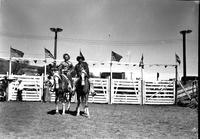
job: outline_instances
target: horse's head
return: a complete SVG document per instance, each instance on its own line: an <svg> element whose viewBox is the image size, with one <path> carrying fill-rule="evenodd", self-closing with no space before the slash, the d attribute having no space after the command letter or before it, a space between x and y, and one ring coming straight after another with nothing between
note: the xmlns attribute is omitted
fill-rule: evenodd
<svg viewBox="0 0 200 139"><path fill-rule="evenodd" d="M59 89L60 87L60 81L61 79L59 74L55 72L53 75L54 85L54 89Z"/></svg>
<svg viewBox="0 0 200 139"><path fill-rule="evenodd" d="M53 85L54 90L57 89L61 88L60 87L60 82L61 78L59 74L59 70L57 68L53 68L52 70L53 76L53 82L54 80Z"/></svg>

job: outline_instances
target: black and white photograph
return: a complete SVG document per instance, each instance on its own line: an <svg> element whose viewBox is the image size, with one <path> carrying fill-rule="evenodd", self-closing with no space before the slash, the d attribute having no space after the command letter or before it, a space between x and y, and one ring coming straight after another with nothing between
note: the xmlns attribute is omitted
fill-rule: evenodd
<svg viewBox="0 0 200 139"><path fill-rule="evenodd" d="M199 126L198 121L199 107L198 103L199 97L200 56L199 29L199 0L0 0L0 138L5 139L93 139L197 139Z"/></svg>

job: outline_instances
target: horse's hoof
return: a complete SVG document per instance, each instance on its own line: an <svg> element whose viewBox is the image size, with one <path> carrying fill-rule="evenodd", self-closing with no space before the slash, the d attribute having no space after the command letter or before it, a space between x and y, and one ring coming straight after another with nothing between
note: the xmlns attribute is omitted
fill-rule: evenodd
<svg viewBox="0 0 200 139"><path fill-rule="evenodd" d="M65 113L62 113L62 115L65 115Z"/></svg>

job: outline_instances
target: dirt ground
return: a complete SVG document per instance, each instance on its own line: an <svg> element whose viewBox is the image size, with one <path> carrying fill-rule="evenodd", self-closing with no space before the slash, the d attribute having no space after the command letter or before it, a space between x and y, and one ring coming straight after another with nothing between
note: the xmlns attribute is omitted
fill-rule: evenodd
<svg viewBox="0 0 200 139"><path fill-rule="evenodd" d="M75 111L76 104L73 103L70 111L65 113L67 115L59 115L55 114L55 108L54 103L30 102L0 102L0 138L34 138L32 139L41 138L75 138L82 139L86 138L90 139L101 138L126 139L124 138L139 139L148 139L146 138L155 139L165 139L163 138L172 139L176 138L181 139L197 139L198 133L198 121L197 110L185 107L171 106L151 106L147 105L143 106L137 105L119 105L97 104L89 104L89 108L91 117L92 118L88 119L83 116L75 116Z"/></svg>

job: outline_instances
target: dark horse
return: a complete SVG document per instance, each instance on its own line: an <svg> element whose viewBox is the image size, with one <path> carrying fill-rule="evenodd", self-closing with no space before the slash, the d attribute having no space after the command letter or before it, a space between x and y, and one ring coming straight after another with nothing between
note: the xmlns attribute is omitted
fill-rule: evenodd
<svg viewBox="0 0 200 139"><path fill-rule="evenodd" d="M58 106L58 104L59 100L62 104L62 115L66 114L65 113L65 105L66 101L68 101L68 105L67 110L68 112L70 108L70 104L72 95L72 88L70 86L70 82L66 75L62 74L59 75L57 70L56 72L54 72L53 76L54 82L53 86L55 93L55 99L56 109L56 113L59 113Z"/></svg>
<svg viewBox="0 0 200 139"><path fill-rule="evenodd" d="M77 116L81 115L80 114L80 104L82 101L82 105L84 109L84 113L86 114L86 117L90 118L90 116L88 106L88 100L90 88L90 85L88 77L84 76L86 77L79 77L79 78L76 83L76 87L77 99L77 109L76 107L77 112ZM84 85L81 84L84 82Z"/></svg>

